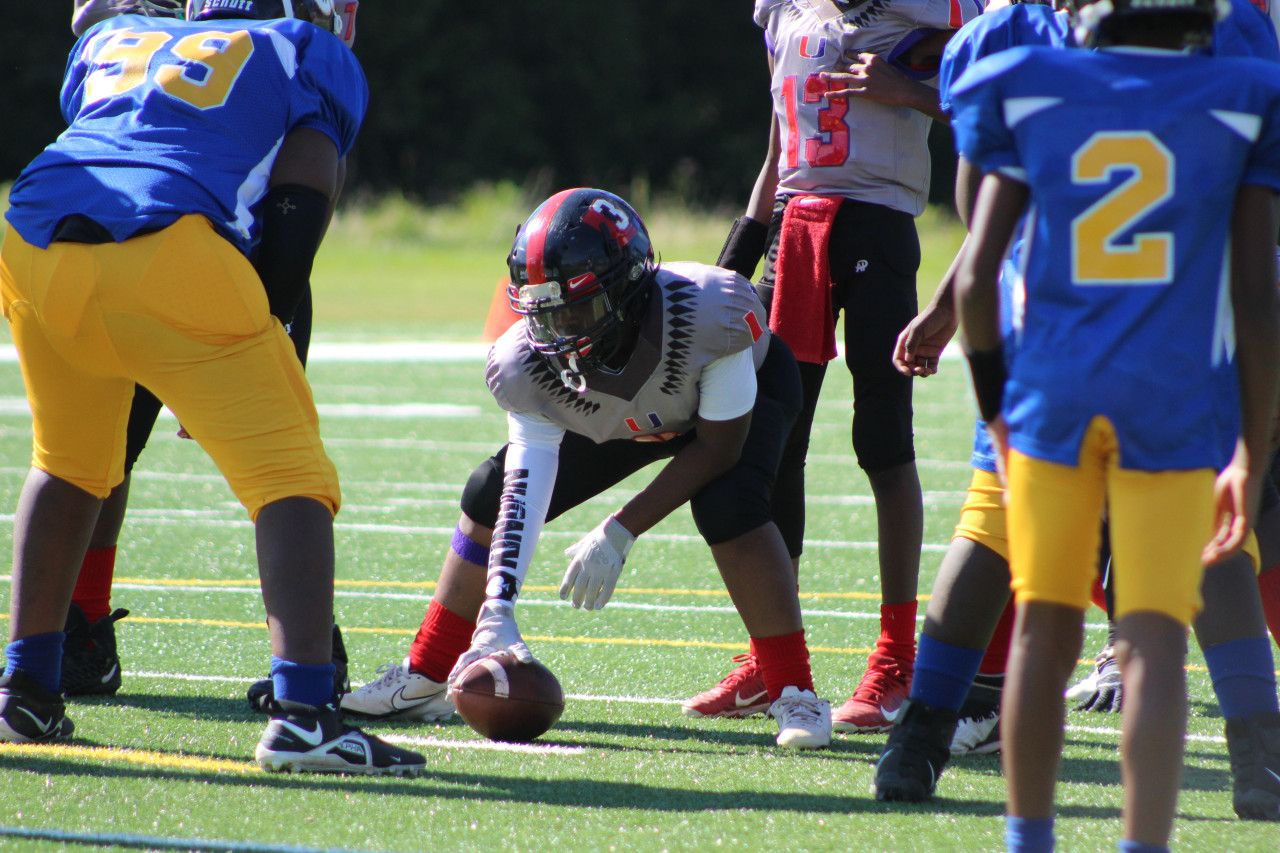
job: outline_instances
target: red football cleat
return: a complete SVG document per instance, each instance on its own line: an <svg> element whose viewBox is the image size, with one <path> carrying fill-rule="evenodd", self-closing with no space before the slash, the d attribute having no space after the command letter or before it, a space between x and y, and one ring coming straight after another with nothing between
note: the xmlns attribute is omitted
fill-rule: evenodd
<svg viewBox="0 0 1280 853"><path fill-rule="evenodd" d="M741 654L732 659L740 665L714 687L693 697L682 704L683 715L698 718L724 717L729 718L743 718L767 712L771 703L755 657L750 654Z"/></svg>
<svg viewBox="0 0 1280 853"><path fill-rule="evenodd" d="M876 651L871 654L867 669L859 686L848 700L832 714L833 731L849 733L876 733L889 731L895 723L908 696L914 663L893 658Z"/></svg>

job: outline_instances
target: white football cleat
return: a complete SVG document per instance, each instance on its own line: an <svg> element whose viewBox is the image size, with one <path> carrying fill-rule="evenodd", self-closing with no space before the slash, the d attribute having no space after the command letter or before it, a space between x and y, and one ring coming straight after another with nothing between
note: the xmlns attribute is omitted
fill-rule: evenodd
<svg viewBox="0 0 1280 853"><path fill-rule="evenodd" d="M826 748L830 743L832 732L831 707L829 701L817 697L813 691L800 689L794 686L784 687L781 697L770 705L768 713L779 721L779 733L775 742L781 747L804 749Z"/></svg>
<svg viewBox="0 0 1280 853"><path fill-rule="evenodd" d="M433 681L426 676L410 669L410 662L407 657L400 666L393 663L382 665L376 672L382 677L341 698L341 711L376 719L438 721L451 717L455 710L453 702L446 695L447 684Z"/></svg>
<svg viewBox="0 0 1280 853"><path fill-rule="evenodd" d="M982 715L960 718L950 745L951 757L960 757L968 755L982 755L999 751L1002 745L1000 723L1000 714L997 709Z"/></svg>

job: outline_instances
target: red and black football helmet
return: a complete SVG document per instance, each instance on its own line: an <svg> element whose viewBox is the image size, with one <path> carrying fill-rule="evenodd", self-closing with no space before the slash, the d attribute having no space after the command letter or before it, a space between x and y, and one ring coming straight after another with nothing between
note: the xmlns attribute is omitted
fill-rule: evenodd
<svg viewBox="0 0 1280 853"><path fill-rule="evenodd" d="M656 268L649 234L637 213L620 197L598 189L579 188L562 191L543 202L520 228L508 259L511 281L508 292L512 309L525 317L527 331L534 348L556 366L566 387L581 393L586 390L585 375L617 360L626 339L625 329L640 322Z"/></svg>

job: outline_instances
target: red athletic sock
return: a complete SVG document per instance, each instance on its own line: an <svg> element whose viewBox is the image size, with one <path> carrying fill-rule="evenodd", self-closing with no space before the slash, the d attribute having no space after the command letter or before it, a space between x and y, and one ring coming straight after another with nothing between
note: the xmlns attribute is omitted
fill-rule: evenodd
<svg viewBox="0 0 1280 853"><path fill-rule="evenodd" d="M1276 643L1280 643L1280 566L1276 566L1263 572L1258 576L1259 588L1267 626Z"/></svg>
<svg viewBox="0 0 1280 853"><path fill-rule="evenodd" d="M979 669L979 674L992 675L1004 674L1007 669L1007 664L1016 608L1012 596L1004 610L988 645L986 652Z"/></svg>
<svg viewBox="0 0 1280 853"><path fill-rule="evenodd" d="M880 611L881 633L876 645L875 654L887 656L908 665L913 664L915 655L916 619L918 604L915 600L895 605L881 605Z"/></svg>
<svg viewBox="0 0 1280 853"><path fill-rule="evenodd" d="M1101 575L1096 575L1091 590L1091 601L1099 608L1105 612L1107 612L1106 596L1102 582Z"/></svg>
<svg viewBox="0 0 1280 853"><path fill-rule="evenodd" d="M443 683L461 655L468 649L476 626L475 622L462 618L434 600L432 600L409 652L410 668L425 675L433 681Z"/></svg>
<svg viewBox="0 0 1280 853"><path fill-rule="evenodd" d="M771 701L778 699L786 686L794 686L803 690L814 690L804 629L794 633L771 637L750 639L750 650L755 657Z"/></svg>
<svg viewBox="0 0 1280 853"><path fill-rule="evenodd" d="M90 625L111 613L111 594L117 550L116 545L108 548L90 549L86 552L72 595L72 600L84 613Z"/></svg>

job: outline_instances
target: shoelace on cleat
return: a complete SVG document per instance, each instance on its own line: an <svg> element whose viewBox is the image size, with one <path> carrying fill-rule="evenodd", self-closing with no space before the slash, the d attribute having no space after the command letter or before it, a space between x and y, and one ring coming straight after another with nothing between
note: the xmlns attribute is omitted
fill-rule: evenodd
<svg viewBox="0 0 1280 853"><path fill-rule="evenodd" d="M400 678L404 669L401 665L394 663L390 663L380 666L374 674L382 677L376 682L377 686L388 686Z"/></svg>
<svg viewBox="0 0 1280 853"><path fill-rule="evenodd" d="M877 703L893 686L894 681L906 683L901 669L895 661L884 664L877 664L869 668L859 686L853 694L853 699Z"/></svg>

